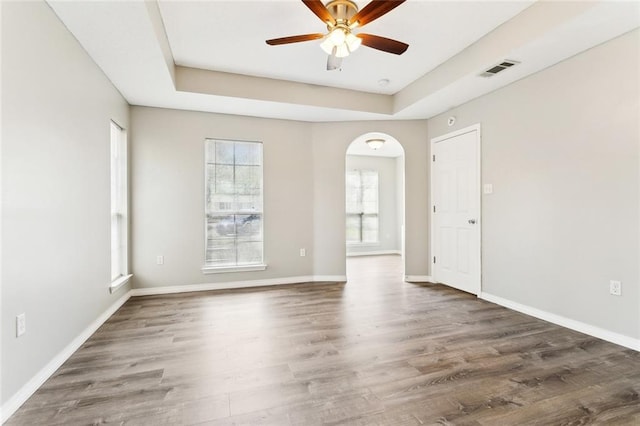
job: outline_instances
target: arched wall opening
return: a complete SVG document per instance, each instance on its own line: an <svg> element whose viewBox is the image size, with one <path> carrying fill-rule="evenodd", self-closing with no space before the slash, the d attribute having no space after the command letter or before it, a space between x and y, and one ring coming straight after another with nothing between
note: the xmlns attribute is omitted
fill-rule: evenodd
<svg viewBox="0 0 640 426"><path fill-rule="evenodd" d="M404 276L405 231L405 152L400 142L388 133L370 132L361 135L354 139L347 148L345 156L345 211L346 221L345 238L347 258L359 256L402 255L403 272ZM378 149L374 149L366 142L372 139L380 139L385 141Z"/></svg>

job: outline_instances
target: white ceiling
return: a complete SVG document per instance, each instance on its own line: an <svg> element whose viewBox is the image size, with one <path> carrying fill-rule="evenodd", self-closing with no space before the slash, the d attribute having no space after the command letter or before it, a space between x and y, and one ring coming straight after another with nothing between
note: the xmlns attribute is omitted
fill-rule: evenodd
<svg viewBox="0 0 640 426"><path fill-rule="evenodd" d="M426 1L410 0L363 28L362 32L385 36L409 43L409 49L401 56L384 53L363 46L343 61L342 71L326 71L326 56L316 41L278 46L266 46L265 39L325 31L324 25L301 1L150 1L48 1L52 8L127 100L130 104L306 121L334 121L427 118L519 79L640 26L640 2ZM483 70L507 58L522 63L490 79L477 77ZM379 84L382 78L391 82L384 87ZM368 1L356 1L362 8Z"/></svg>
<svg viewBox="0 0 640 426"><path fill-rule="evenodd" d="M349 146L347 150L347 155L365 156L384 157L399 157L404 155L404 150L399 142L394 138L388 134L375 132L371 132L362 135L355 139ZM370 139L382 139L386 142L379 148L374 150L367 145L366 141Z"/></svg>
<svg viewBox="0 0 640 426"><path fill-rule="evenodd" d="M161 0L159 5L174 59L178 65L358 90L377 93L393 94L465 48L496 27L528 7L533 2L447 2L409 1L358 31L394 38L411 45L403 55L398 56L363 47L344 60L342 71L327 72L326 68L327 56L319 47L319 41L313 41L272 47L264 43L266 39L309 33L326 33L326 26L300 1L179 2ZM377 83L383 78L391 82L384 88ZM358 7L363 8L369 1L357 1Z"/></svg>

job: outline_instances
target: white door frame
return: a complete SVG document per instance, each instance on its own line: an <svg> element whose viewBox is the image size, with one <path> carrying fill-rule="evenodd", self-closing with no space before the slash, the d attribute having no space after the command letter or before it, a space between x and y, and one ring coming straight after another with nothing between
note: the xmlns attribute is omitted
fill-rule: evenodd
<svg viewBox="0 0 640 426"><path fill-rule="evenodd" d="M433 260L436 255L437 247L434 218L433 216L435 187L434 184L434 175L433 158L435 150L435 144L442 141L471 132L476 131L477 153L477 176L478 188L476 196L477 197L478 213L476 232L477 232L478 242L477 255L479 260L477 274L479 281L477 288L477 295L481 295L482 285L482 259L481 255L482 239L482 207L481 200L482 196L481 161L481 123L476 124L431 139L430 144L430 157L429 161L430 167L430 208L429 212L430 222L430 271L433 283L439 283Z"/></svg>

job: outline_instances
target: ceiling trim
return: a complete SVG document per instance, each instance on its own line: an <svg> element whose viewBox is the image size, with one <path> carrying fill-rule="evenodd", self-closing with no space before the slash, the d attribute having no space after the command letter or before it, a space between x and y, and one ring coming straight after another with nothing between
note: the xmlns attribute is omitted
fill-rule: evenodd
<svg viewBox="0 0 640 426"><path fill-rule="evenodd" d="M176 65L158 1L136 2L67 2L49 1L50 6L131 105L136 105L312 122L427 119L542 70L586 50L619 36L640 26L640 2L567 2L537 1L394 94L384 94L263 77ZM487 67L506 59L517 60L520 64L490 79L477 77Z"/></svg>
<svg viewBox="0 0 640 426"><path fill-rule="evenodd" d="M389 115L393 115L393 97L389 95L377 94L345 89L288 81L192 68L179 66L175 66L176 82L175 87L177 91L221 96L296 104Z"/></svg>
<svg viewBox="0 0 640 426"><path fill-rule="evenodd" d="M434 93L454 83L469 74L476 74L498 61L504 60L514 50L535 40L546 32L572 20L594 6L597 2L549 2L545 1L535 3L511 19L492 31L472 45L423 76L408 85L394 96L394 112L399 112Z"/></svg>

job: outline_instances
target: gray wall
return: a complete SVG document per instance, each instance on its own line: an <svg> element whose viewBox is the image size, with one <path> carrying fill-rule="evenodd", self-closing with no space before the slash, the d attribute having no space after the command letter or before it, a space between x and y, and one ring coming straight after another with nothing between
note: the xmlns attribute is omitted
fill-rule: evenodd
<svg viewBox="0 0 640 426"><path fill-rule="evenodd" d="M132 165L132 214L133 264L135 286L141 288L306 276L313 275L312 253L313 239L312 230L313 226L311 152L308 141L310 134L308 125L296 122L152 108L132 107L131 117L133 123L131 159ZM218 138L264 142L264 230L266 271L204 275L200 269L204 264L204 138ZM164 265L156 265L157 255L164 255ZM299 251L302 247L308 250L307 257L300 257Z"/></svg>
<svg viewBox="0 0 640 426"><path fill-rule="evenodd" d="M396 207L396 216L398 220L397 226L398 226L397 242L396 242L398 249L404 257L405 251L404 245L405 233L404 229L405 221L405 201L406 197L405 188L405 162L404 155L403 155L396 158L396 191L399 202Z"/></svg>
<svg viewBox="0 0 640 426"><path fill-rule="evenodd" d="M429 138L426 120L408 120L404 121L349 122L317 123L312 125L314 189L314 270L317 275L344 275L346 270L345 221L345 192L344 183L345 155L348 147L357 137L370 132L385 133L396 139L403 146L405 157L405 224L406 230L405 271L406 275L425 276L429 271L429 187L428 183L429 165Z"/></svg>
<svg viewBox="0 0 640 426"><path fill-rule="evenodd" d="M2 2L2 301L1 382L2 404L6 401L112 304L126 292L126 287L113 294L109 294L110 274L110 149L109 120L113 119L128 128L128 105L44 2ZM15 334L15 316L26 312L27 332L18 339Z"/></svg>
<svg viewBox="0 0 640 426"><path fill-rule="evenodd" d="M308 276L313 275L313 205L312 167L309 125L305 123L132 106L133 140L131 151L132 175L132 225L134 286L140 288ZM231 273L204 275L201 271L204 261L204 138L220 138L263 142L264 168L264 247L266 270L257 272ZM157 255L164 255L164 265L156 265ZM307 257L299 257L301 247L307 250Z"/></svg>
<svg viewBox="0 0 640 426"><path fill-rule="evenodd" d="M482 264L483 272L482 291L516 302L635 338L640 337L639 230L639 171L640 111L639 68L640 34L637 30L491 94L482 97L429 120L430 138L477 123L482 124L482 181L493 184L494 193L482 198ZM613 279L622 281L622 297L609 296L609 281ZM454 128L447 127L446 120L451 115L458 117Z"/></svg>
<svg viewBox="0 0 640 426"><path fill-rule="evenodd" d="M425 274L428 268L427 209L427 178L428 140L425 121L344 123L318 124L142 107L131 107L132 131L131 163L132 173L132 264L135 288L143 288L315 276L335 278L345 276L345 204L344 177L346 148L357 136L372 131L384 131L399 140L415 156L411 163L412 188L418 195L412 198L413 215L410 223L418 239L412 239L412 266L417 274ZM204 261L204 221L203 145L205 137L260 141L264 143L265 237L265 271L205 275L200 271ZM156 265L157 255L164 255L164 265ZM307 257L299 257L299 248L307 249Z"/></svg>
<svg viewBox="0 0 640 426"><path fill-rule="evenodd" d="M638 35L636 31L430 120L381 122L303 123L138 107L132 108L132 190L133 242L132 267L137 288L297 276L341 276L345 274L344 172L346 148L356 137L372 131L390 134L402 144L406 154L406 274L429 275L429 138L479 122L483 128L483 182L494 184L494 194L483 197L483 291L494 295L639 339L640 335L639 247L640 211ZM2 311L1 388L3 404L128 289L109 295L109 118L129 128L128 105L44 3L2 3ZM259 140L265 143L265 208L266 272L202 276L203 246L203 203L202 146L204 137ZM15 315L22 312L27 314L27 334L15 338ZM608 295L608 280L622 280L623 297ZM455 128L445 126L448 115L459 117ZM164 266L155 265L156 255L165 255ZM299 248L307 248L308 257L299 257Z"/></svg>
<svg viewBox="0 0 640 426"><path fill-rule="evenodd" d="M347 244L347 255L358 254L364 254L374 252L399 252L401 247L398 243L400 236L400 221L397 206L402 204L402 194L398 192L398 179L401 174L396 170L397 164L397 158L353 155L346 155L346 170L374 170L378 172L379 185L378 194L379 243L365 245Z"/></svg>

